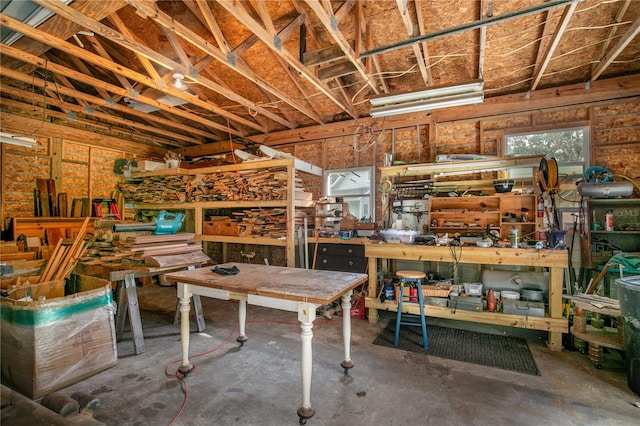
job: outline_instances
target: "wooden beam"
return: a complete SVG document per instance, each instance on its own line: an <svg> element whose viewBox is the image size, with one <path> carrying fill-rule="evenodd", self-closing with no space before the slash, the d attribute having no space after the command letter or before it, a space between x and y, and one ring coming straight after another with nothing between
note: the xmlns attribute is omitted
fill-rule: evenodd
<svg viewBox="0 0 640 426"><path fill-rule="evenodd" d="M379 94L379 91L377 87L370 76L366 73L364 65L361 60L356 56L349 42L337 28L336 24L337 20L332 10L327 10L316 0L310 0L306 2L308 7L312 9L316 16L322 23L331 36L341 48L346 56L354 65L363 79L372 89L375 94ZM345 111L350 113L355 119L357 115L345 109Z"/></svg>
<svg viewBox="0 0 640 426"><path fill-rule="evenodd" d="M533 77L533 82L531 86L531 90L535 90L544 74L544 73L556 50L572 16L577 6L577 3L571 3L565 7L559 22L555 30L551 40L544 54L541 62L537 62L536 65Z"/></svg>
<svg viewBox="0 0 640 426"><path fill-rule="evenodd" d="M307 66L311 67L320 65L345 58L344 52L342 50L338 45L336 44L310 52L305 52L303 56L304 64ZM350 43L353 47L356 44L352 42Z"/></svg>
<svg viewBox="0 0 640 426"><path fill-rule="evenodd" d="M594 70L591 79L595 80L603 74L605 70L636 36L640 31L640 16L638 16L628 29L622 36L618 42L605 56Z"/></svg>
<svg viewBox="0 0 640 426"><path fill-rule="evenodd" d="M343 61L318 69L318 78L322 80L326 80L343 76L356 73L357 71L353 63L345 59Z"/></svg>
<svg viewBox="0 0 640 426"><path fill-rule="evenodd" d="M417 124L428 125L440 122L471 120L476 120L503 115L510 115L555 108L569 109L573 107L586 105L596 102L621 100L640 96L640 74L612 79L601 80L587 89L584 84L580 84L537 90L528 98L525 93L485 99L485 102L476 106L467 106L436 110L432 114L416 113L387 117L384 123L384 129L412 127ZM292 130L248 137L247 139L257 143L273 146L318 140L337 137L352 137L359 123L379 124L374 118L364 117L356 122L352 120L326 124L321 126L313 126ZM436 126L430 126L430 132L436 131ZM436 140L433 136L429 140Z"/></svg>
<svg viewBox="0 0 640 426"><path fill-rule="evenodd" d="M150 132L157 132L162 130L127 120L121 119L123 123L127 127L114 127L113 123L117 122L118 118L113 115L101 113L95 111L90 114L82 107L51 98L46 99L46 106L56 106L60 107L64 106L71 112L80 114L74 118L70 118L69 114L55 111L49 109L45 112L43 108L34 104L42 101L42 97L20 89L6 86L3 86L3 92L12 96L19 97L31 102L29 104L5 98L0 98L0 104L12 108L22 114L32 116L36 118L40 116L52 117L69 122L69 127L75 127L71 123L79 123L86 126L86 130L93 128L100 129L110 134L115 137L129 137L131 142L138 142L148 144L154 146L161 145L173 147L183 147L184 143L177 142L172 138L159 138L130 130L137 127ZM104 117L110 121L100 122L80 117L85 115L87 116Z"/></svg>
<svg viewBox="0 0 640 426"><path fill-rule="evenodd" d="M75 55L88 62L100 67L102 67L123 75L150 87L155 87L155 82L148 77L115 63L100 56L87 51L65 41L54 38L49 35L13 19L0 13L0 24L14 30L51 45L71 55ZM199 106L201 102L208 110L210 106L176 89L168 89L164 91L172 95L180 94L179 98L184 99ZM211 127L222 131L226 133L228 131L227 127L211 121L198 117L192 118L189 113L189 119L194 120L199 123L207 123ZM145 103L149 102L160 109L173 108L149 98ZM116 93L122 93L120 88L110 85ZM218 137L213 134L207 134L209 138L217 139ZM237 132L231 131L237 136L243 136ZM134 95L127 92L126 96L134 97ZM107 83L102 82L99 84L104 87ZM147 114L146 117L151 118L152 116ZM84 76L88 79L94 77ZM195 128L191 131L198 132ZM178 111L174 107L173 111ZM3 54L5 49L3 45ZM101 99L100 103L104 103Z"/></svg>
<svg viewBox="0 0 640 426"><path fill-rule="evenodd" d="M417 25L411 18L408 6L408 2L405 0L396 0L396 4L400 14L401 19L405 27L408 36L411 37L416 35ZM430 82L421 49L419 44L413 44L411 46L415 56L425 86L429 86ZM418 9L420 5L415 4L416 9Z"/></svg>
<svg viewBox="0 0 640 426"><path fill-rule="evenodd" d="M115 150L128 152L146 156L150 158L163 158L166 152L165 148L157 147L153 147L110 136L100 134L86 130L73 128L40 120L33 118L4 112L0 112L0 126L3 131L14 133L24 132L24 129L37 129L35 135L41 137L56 137L92 146L96 146L102 148Z"/></svg>
<svg viewBox="0 0 640 426"><path fill-rule="evenodd" d="M297 58L273 41L278 39L276 35L267 31L251 16L235 2L221 2L217 3L244 25L257 35L259 39L277 55L283 58L285 62L299 73L327 97L339 107L354 117L357 117L354 112L348 110L347 106L342 103L323 82L318 79L309 69L299 62ZM283 95L280 98L290 104L294 101L289 96ZM314 114L306 114L319 122L323 121ZM130 0L134 2L139 0Z"/></svg>
<svg viewBox="0 0 640 426"><path fill-rule="evenodd" d="M158 10L157 14L152 19L158 24L172 30L186 41L214 58L251 81L288 103L293 107L308 115L309 110L297 102L288 98L286 94L271 86L263 79L246 66L232 60L218 48L214 47L209 41L201 37L185 25L181 24L165 13ZM164 59L176 65L173 69L181 69L184 74L195 81L235 102L239 103L289 128L294 128L294 124L250 101L201 76L197 77L190 76L187 70L183 69L182 65L176 63L167 58ZM242 124L251 123L250 127L255 128L256 124L237 117L233 120ZM225 117L234 116L225 110L218 108L222 111L213 111ZM309 116L319 122L323 121L314 115ZM128 0L135 6L139 0ZM266 128L258 131L267 132Z"/></svg>
<svg viewBox="0 0 640 426"><path fill-rule="evenodd" d="M128 96L129 92L125 89L102 81L96 78L45 60L36 56L25 53L6 45L3 49L3 53L17 58L42 68L66 75L71 78L120 95ZM74 90L60 87L59 91L64 94L84 100L93 104L103 106L145 119L155 121L161 124L179 128L190 133L199 134L204 137L216 139L217 135L202 131L194 127L185 125L177 121L168 122L163 119L153 115L144 113L122 105L113 103L103 99ZM166 105L156 100L139 94L136 100L197 123L211 123L211 127L215 126L221 130L226 131L226 127L202 118L177 108ZM27 84L35 84L35 79L43 88L46 81L1 67L4 74Z"/></svg>
<svg viewBox="0 0 640 426"><path fill-rule="evenodd" d="M36 3L62 16L87 28L119 45L144 57L171 71L179 71L189 78L207 87L207 81L191 75L188 68L133 40L103 24L88 17L75 13L73 9L55 0L32 0ZM265 128L250 120L237 116L210 102L205 102L180 90L170 87L172 86L158 87L157 82L150 86L210 111L243 125L261 132L267 132ZM230 131L237 136L243 135L231 129ZM221 130L227 131L227 128Z"/></svg>

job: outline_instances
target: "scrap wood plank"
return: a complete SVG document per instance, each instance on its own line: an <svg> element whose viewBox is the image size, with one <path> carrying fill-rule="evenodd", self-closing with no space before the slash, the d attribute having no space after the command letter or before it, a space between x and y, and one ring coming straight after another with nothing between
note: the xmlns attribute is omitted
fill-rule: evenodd
<svg viewBox="0 0 640 426"><path fill-rule="evenodd" d="M192 239L195 237L194 233L183 232L185 233L168 234L164 235L152 235L138 236L128 237L126 241L127 243L132 242L130 243L140 244L161 242L174 241L179 240L177 241Z"/></svg>
<svg viewBox="0 0 640 426"><path fill-rule="evenodd" d="M138 255L136 257L144 258L152 256L178 254L187 253L195 251L202 250L201 245L191 245L184 247L180 247L163 249L157 250L150 250L142 252Z"/></svg>
<svg viewBox="0 0 640 426"><path fill-rule="evenodd" d="M162 255L150 256L145 258L145 266L161 267L165 267L178 265L182 265L188 263L201 263L205 264L211 262L211 260L201 249L190 253L175 255Z"/></svg>

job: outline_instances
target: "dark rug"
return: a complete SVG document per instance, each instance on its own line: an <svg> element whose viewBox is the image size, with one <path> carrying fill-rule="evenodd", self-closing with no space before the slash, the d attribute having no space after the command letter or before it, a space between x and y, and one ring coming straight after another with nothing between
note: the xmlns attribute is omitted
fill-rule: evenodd
<svg viewBox="0 0 640 426"><path fill-rule="evenodd" d="M505 336L439 326L427 324L428 349L423 349L421 327L401 326L398 349L449 359L524 373L532 375L541 375L525 339L518 337ZM391 320L374 341L375 345L390 347L394 347L395 320Z"/></svg>

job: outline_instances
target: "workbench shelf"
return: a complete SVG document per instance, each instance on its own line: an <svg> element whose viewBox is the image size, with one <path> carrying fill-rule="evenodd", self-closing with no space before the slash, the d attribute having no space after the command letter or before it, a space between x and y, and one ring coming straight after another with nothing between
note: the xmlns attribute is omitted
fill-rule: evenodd
<svg viewBox="0 0 640 426"><path fill-rule="evenodd" d="M568 332L568 321L563 316L562 300L563 276L568 260L568 252L564 250L540 250L530 249L466 247L456 250L446 246L401 245L401 249L395 244L365 244L365 255L368 259L369 287L369 296L365 300L365 306L369 309L368 316L370 322L376 322L378 317L377 309L397 311L397 304L383 303L377 299L378 275L379 262L384 266L386 260L410 260L424 262L446 262L482 265L523 266L549 268L549 299L548 310L543 317L507 314L494 312L480 312L459 310L439 306L425 305L425 315L429 316L505 326L549 331L548 345L551 350L562 351L562 334ZM409 306L407 312L419 315L418 306Z"/></svg>
<svg viewBox="0 0 640 426"><path fill-rule="evenodd" d="M428 199L429 230L440 233L449 232L473 233L478 234L486 233L487 229L497 231L501 238L508 238L512 227L517 227L521 236L534 235L543 225L543 218L536 218L536 196L527 194L513 194L512 193L490 196L452 197L433 197Z"/></svg>
<svg viewBox="0 0 640 426"><path fill-rule="evenodd" d="M175 202L162 201L164 192L158 191L150 195L159 198L158 202L144 202L137 200L127 202L135 209L160 210L175 210L182 209L193 212L194 231L198 240L207 242L262 245L263 246L280 246L285 248L287 266L295 266L296 228L299 224L295 219L297 209L312 207L308 193L303 192L297 185L296 171L294 159L290 158L193 169L173 169L147 172L133 173L130 179L123 186L131 193L136 195L136 183L143 185L142 192L147 185L153 187L154 183L167 179L176 194L169 194L176 198ZM280 208L286 210L286 236L279 238L252 236L205 235L203 231L207 210L231 209L235 210L250 209L271 209ZM274 173L278 175L269 178L268 185L271 189L270 195L262 197L260 193L250 199L202 200L201 198L211 198L210 191L200 190L198 185L202 186L202 181L209 175L215 175L208 179L210 187L215 187L214 180L225 179L242 180L241 185L248 185L246 181L250 182L254 173L260 177L261 173ZM254 193L263 187L260 183L248 183L253 185Z"/></svg>

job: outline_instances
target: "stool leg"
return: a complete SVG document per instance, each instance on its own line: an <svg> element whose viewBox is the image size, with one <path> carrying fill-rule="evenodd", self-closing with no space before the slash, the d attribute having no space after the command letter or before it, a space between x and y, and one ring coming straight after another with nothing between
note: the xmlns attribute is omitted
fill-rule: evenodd
<svg viewBox="0 0 640 426"><path fill-rule="evenodd" d="M404 284L402 281L400 282L399 293L397 311L396 326L395 331L394 342L394 346L397 347L399 342L400 323L401 323L402 310L403 292Z"/></svg>
<svg viewBox="0 0 640 426"><path fill-rule="evenodd" d="M418 299L419 303L420 310L421 324L423 340L423 345L424 349L428 349L428 344L426 326L426 318L424 312L424 302L422 289L421 280L417 280Z"/></svg>

